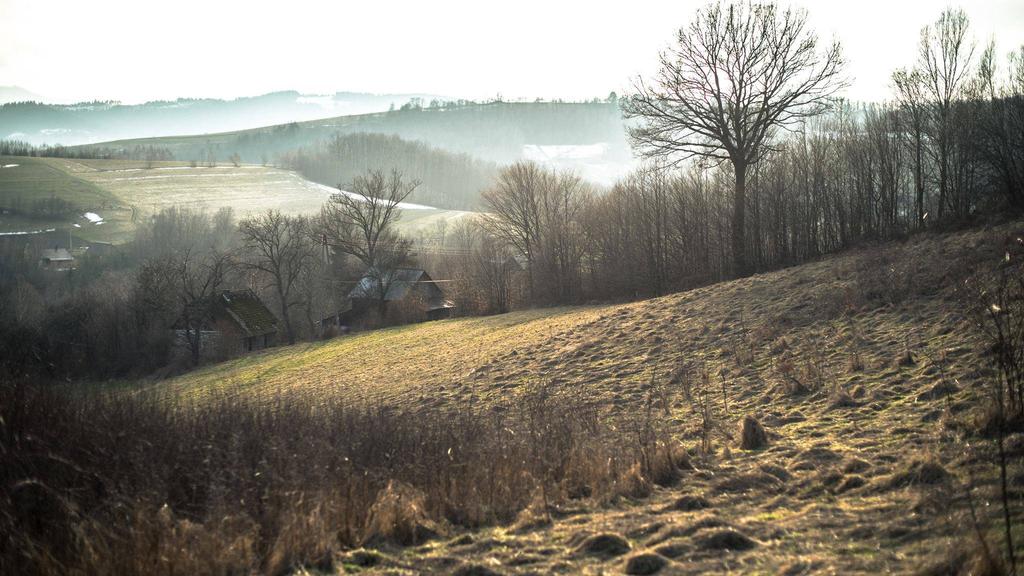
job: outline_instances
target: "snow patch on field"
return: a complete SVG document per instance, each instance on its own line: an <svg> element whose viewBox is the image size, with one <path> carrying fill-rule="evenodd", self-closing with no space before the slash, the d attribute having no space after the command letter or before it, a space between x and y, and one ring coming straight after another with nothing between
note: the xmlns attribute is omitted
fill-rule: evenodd
<svg viewBox="0 0 1024 576"><path fill-rule="evenodd" d="M621 158L613 149L608 142L598 142L591 144L556 145L528 144L523 146L521 154L523 159L536 162L555 169L572 171L587 180L602 185L610 185L636 167L635 160Z"/></svg>
<svg viewBox="0 0 1024 576"><path fill-rule="evenodd" d="M83 217L90 221L90 222L94 224L98 224L102 223L104 218L93 212L88 212L84 214L83 213Z"/></svg>
<svg viewBox="0 0 1024 576"><path fill-rule="evenodd" d="M603 156L607 151L608 145L605 141L593 144L583 145L547 145L527 144L523 146L522 154L525 159L541 162L561 160L577 160L597 158Z"/></svg>
<svg viewBox="0 0 1024 576"><path fill-rule="evenodd" d="M31 231L2 232L0 232L0 236L7 236L28 235L46 233L53 232L57 229L54 228L47 229L43 229Z"/></svg>
<svg viewBox="0 0 1024 576"><path fill-rule="evenodd" d="M320 184L313 183L313 186L329 194L342 193L349 197L361 200L364 198L356 193L346 191L342 191L336 188ZM412 210L436 210L435 207L412 203L402 202L396 206L401 209Z"/></svg>
<svg viewBox="0 0 1024 576"><path fill-rule="evenodd" d="M211 168L196 168L193 172L177 174L152 175L120 177L114 177L104 180L109 182L155 180L189 178L251 178L252 174L241 173L237 171L227 172L207 172ZM231 167L231 170L241 170L235 168ZM153 170L146 170L147 174ZM173 167L168 169L177 169L177 167ZM183 169L190 169L187 166Z"/></svg>
<svg viewBox="0 0 1024 576"><path fill-rule="evenodd" d="M119 169L101 170L101 172L118 173L150 172L154 171L177 170L195 170L197 175L207 174L207 170L220 169L240 170L245 169L262 168L259 166L250 166L249 165L236 167L232 166L216 166L212 167L206 166L178 166L146 168L125 168ZM170 178L175 176L151 176L153 177L130 178L121 178L120 180L132 179L157 178ZM215 174L218 176L237 176L237 174L222 174Z"/></svg>

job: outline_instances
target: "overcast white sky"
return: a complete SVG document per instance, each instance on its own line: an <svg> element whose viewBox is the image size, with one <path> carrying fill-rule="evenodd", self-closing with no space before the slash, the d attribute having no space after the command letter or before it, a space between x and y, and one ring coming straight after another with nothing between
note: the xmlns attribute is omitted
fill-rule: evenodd
<svg viewBox="0 0 1024 576"><path fill-rule="evenodd" d="M128 102L185 97L233 97L292 89L308 93L332 93L339 90L377 92L419 92L480 98L501 94L506 97L586 98L624 90L633 75L653 72L657 54L702 3L690 0L658 1L452 0L325 2L294 0L283 2L198 0L0 0L0 85L17 85L55 100L115 99ZM949 2L925 0L795 1L806 8L822 38L837 37L844 46L854 84L846 94L853 99L876 100L888 97L890 71L912 61L920 27L934 20ZM995 36L1001 56L1024 41L1024 0L982 0L963 3L979 42Z"/></svg>

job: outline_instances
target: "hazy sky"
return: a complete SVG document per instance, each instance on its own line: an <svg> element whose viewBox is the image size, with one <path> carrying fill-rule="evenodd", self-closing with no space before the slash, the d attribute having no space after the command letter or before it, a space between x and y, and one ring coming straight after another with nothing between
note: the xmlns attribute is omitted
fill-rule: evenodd
<svg viewBox="0 0 1024 576"><path fill-rule="evenodd" d="M378 92L419 92L480 98L501 94L506 97L585 98L624 90L632 76L653 71L658 51L671 40L674 30L685 24L701 2L686 0L659 2L641 0L615 1L505 0L500 2L435 0L354 2L174 0L160 2L141 0L0 0L0 85L18 85L54 100L116 99L129 102L180 97L234 97L290 89L311 93L330 93L340 90ZM797 1L808 10L820 36L842 41L854 83L846 95L855 99L881 99L888 96L890 71L912 61L920 27L935 19L948 2L923 0ZM1001 55L1024 42L1024 0L991 0L963 2L979 42L994 35Z"/></svg>

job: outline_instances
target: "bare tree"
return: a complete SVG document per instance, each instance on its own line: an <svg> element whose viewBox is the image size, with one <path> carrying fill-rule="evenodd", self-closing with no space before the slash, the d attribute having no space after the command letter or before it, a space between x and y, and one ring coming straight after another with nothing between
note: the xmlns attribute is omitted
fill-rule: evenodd
<svg viewBox="0 0 1024 576"><path fill-rule="evenodd" d="M180 320L193 365L199 365L203 343L202 331L211 318L211 303L233 265L230 253L216 250L197 251L187 247L181 254L168 256L173 264L169 264L178 283L178 292L182 307L182 316Z"/></svg>
<svg viewBox="0 0 1024 576"><path fill-rule="evenodd" d="M917 67L925 96L932 103L934 114L934 137L938 150L939 187L938 216L941 220L950 198L950 159L952 152L954 104L963 97L969 74L975 46L968 38L969 20L964 10L946 9L934 25L926 26L921 32Z"/></svg>
<svg viewBox="0 0 1024 576"><path fill-rule="evenodd" d="M923 88L924 81L920 71L901 69L893 73L893 82L896 88L898 99L906 126L900 133L908 138L914 162L913 170L917 227L923 227L925 218L925 184L924 179L925 125L927 113L927 106Z"/></svg>
<svg viewBox="0 0 1024 576"><path fill-rule="evenodd" d="M366 268L366 274L370 279L377 297L381 314L385 312L387 291L394 277L395 268L407 260L410 242L395 231L394 226L401 214L400 204L408 198L421 183L416 179L407 180L399 170L393 170L387 174L381 170L370 170L366 174L354 178L347 192L339 185L339 193L333 194L330 200L323 208L321 216L322 225L321 230L325 242L341 252L357 258Z"/></svg>
<svg viewBox="0 0 1024 576"><path fill-rule="evenodd" d="M734 274L746 274L745 235L746 182L748 169L763 157L776 130L825 111L836 92L847 84L841 73L844 63L838 41L819 51L817 35L807 26L807 11L777 8L774 4L712 4L699 10L689 26L678 31L675 45L660 55L660 71L653 86L638 78L634 93L621 102L626 115L643 121L629 130L632 142L645 157L665 158L674 164L691 157L715 163L731 162L735 178L732 223L732 243Z"/></svg>
<svg viewBox="0 0 1024 576"><path fill-rule="evenodd" d="M1005 84L1001 85L997 82L995 44L993 40L983 52L979 62L976 82L979 95L988 101L988 105L981 107L977 125L984 136L971 143L976 146L977 157L987 163L992 171L992 181L1002 192L1005 201L1011 209L1021 210L1024 206L1024 45L1008 55L1008 73Z"/></svg>
<svg viewBox="0 0 1024 576"><path fill-rule="evenodd" d="M239 226L244 242L251 252L245 264L249 268L265 274L277 297L289 344L295 343L295 334L291 320L291 309L303 303L300 298L301 291L296 288L303 271L316 256L316 251L307 218L286 216L275 210L269 210L259 215L243 220Z"/></svg>
<svg viewBox="0 0 1024 576"><path fill-rule="evenodd" d="M501 314L509 311L512 305L513 297L514 276L519 266L514 257L501 240L483 231L477 245L471 255L475 270L475 283L486 297L487 312Z"/></svg>
<svg viewBox="0 0 1024 576"><path fill-rule="evenodd" d="M590 187L577 175L571 172L559 172L542 167L532 162L518 162L501 170L496 187L483 192L483 198L487 213L481 224L488 232L522 254L526 258L530 299L536 302L540 298L548 301L565 303L577 300L580 294L581 266L585 250L584 231L581 221L585 207L591 196ZM542 295L538 287L545 288Z"/></svg>
<svg viewBox="0 0 1024 576"><path fill-rule="evenodd" d="M532 162L517 162L505 168L500 172L495 187L483 192L482 196L486 209L490 216L484 221L484 225L490 233L502 239L519 251L527 260L528 285L532 299L535 293L534 268L541 242L541 197L547 175L540 166Z"/></svg>
<svg viewBox="0 0 1024 576"><path fill-rule="evenodd" d="M576 302L580 292L580 266L586 246L583 240L583 231L579 220L590 197L590 188L579 176L571 172L549 172L541 191L542 241L541 258L551 299L558 302Z"/></svg>

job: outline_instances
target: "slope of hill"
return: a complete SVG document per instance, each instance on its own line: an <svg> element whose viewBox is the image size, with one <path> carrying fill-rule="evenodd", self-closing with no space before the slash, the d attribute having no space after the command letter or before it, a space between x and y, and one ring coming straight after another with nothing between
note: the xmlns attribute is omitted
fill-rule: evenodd
<svg viewBox="0 0 1024 576"><path fill-rule="evenodd" d="M0 214L0 233L25 232L51 228L68 229L83 239L120 242L129 237L138 218L173 205L204 207L212 211L230 206L240 216L272 208L291 214L315 213L335 189L306 180L292 171L257 165L197 167L181 162L153 162L122 160L77 160L58 158L0 157L0 183L0 207L9 213ZM417 206L404 211L400 225L409 230L430 226L439 219L455 219L467 212L434 209L428 206ZM54 210L49 210L47 200L57 198L62 203ZM103 222L88 219L85 213L93 214Z"/></svg>
<svg viewBox="0 0 1024 576"><path fill-rule="evenodd" d="M44 99L41 96L18 86L0 86L0 105L6 104L12 102L39 101Z"/></svg>
<svg viewBox="0 0 1024 576"><path fill-rule="evenodd" d="M246 162L257 162L302 146L329 139L336 134L372 133L393 134L407 140L415 140L456 153L464 153L486 161L507 162L528 158L563 168L571 168L596 181L606 182L632 167L632 158L619 108L614 102L576 103L512 103L497 102L443 107L417 108L292 123L242 131L160 138L145 138L101 143L91 147L76 147L75 152L104 149L129 150L139 147L152 146L167 149L179 160L202 159L210 155L223 160L237 152Z"/></svg>
<svg viewBox="0 0 1024 576"><path fill-rule="evenodd" d="M481 161L467 154L456 154L416 141L404 140L394 135L358 133L335 136L328 140L287 152L277 158L277 164L294 170L309 180L329 186L352 182L355 177L373 169L400 169L406 177L418 179L420 183L410 197L411 201L442 208L472 210L479 208L481 191L490 187L497 177L498 167L493 163Z"/></svg>
<svg viewBox="0 0 1024 576"><path fill-rule="evenodd" d="M72 104L43 104L32 94L13 87L0 88L0 139L21 140L35 145L50 144L76 145L117 139L188 134L234 130L287 122L308 120L347 114L362 114L383 111L400 106L413 99L429 99L434 97L424 94L377 94L341 92L331 95L306 95L292 91L280 92L231 100L182 98L172 101L160 101L129 105L112 102L87 102Z"/></svg>
<svg viewBox="0 0 1024 576"><path fill-rule="evenodd" d="M16 234L61 229L73 229L76 236L86 240L105 241L124 239L131 228L131 211L122 208L122 201L112 192L63 168L62 163L54 159L0 156L0 235ZM102 212L107 216L103 224L95 224L83 216L87 212Z"/></svg>
<svg viewBox="0 0 1024 576"><path fill-rule="evenodd" d="M412 548L385 548L374 556L374 570L449 571L461 565L469 573L655 573L903 573L934 565L937 573L947 573L950 554L963 550L972 535L966 493L977 502L991 502L995 485L992 450L981 440L969 451L964 439L980 406L981 388L990 373L985 343L965 307L964 280L994 267L1024 228L1017 224L945 236L921 235L905 243L860 250L820 262L628 305L526 311L488 318L459 319L391 329L268 351L147 386L150 392L192 399L235 397L259 402L285 391L357 405L368 402L423 411L467 402L484 410L515 403L535 381L601 404L605 413L629 423L654 402L673 437L688 447L701 444L704 412L711 415L712 455L692 451L691 468L674 484L656 488L649 497L605 507L583 499L562 503L552 523L529 527L501 526ZM738 424L746 415L755 415L767 430L767 449L738 450ZM1009 474L1016 494L1024 478L1020 460L1024 439L1017 434L1008 444L1015 460ZM983 526L995 515L995 505L981 511ZM361 563L362 552L341 557L342 562Z"/></svg>

